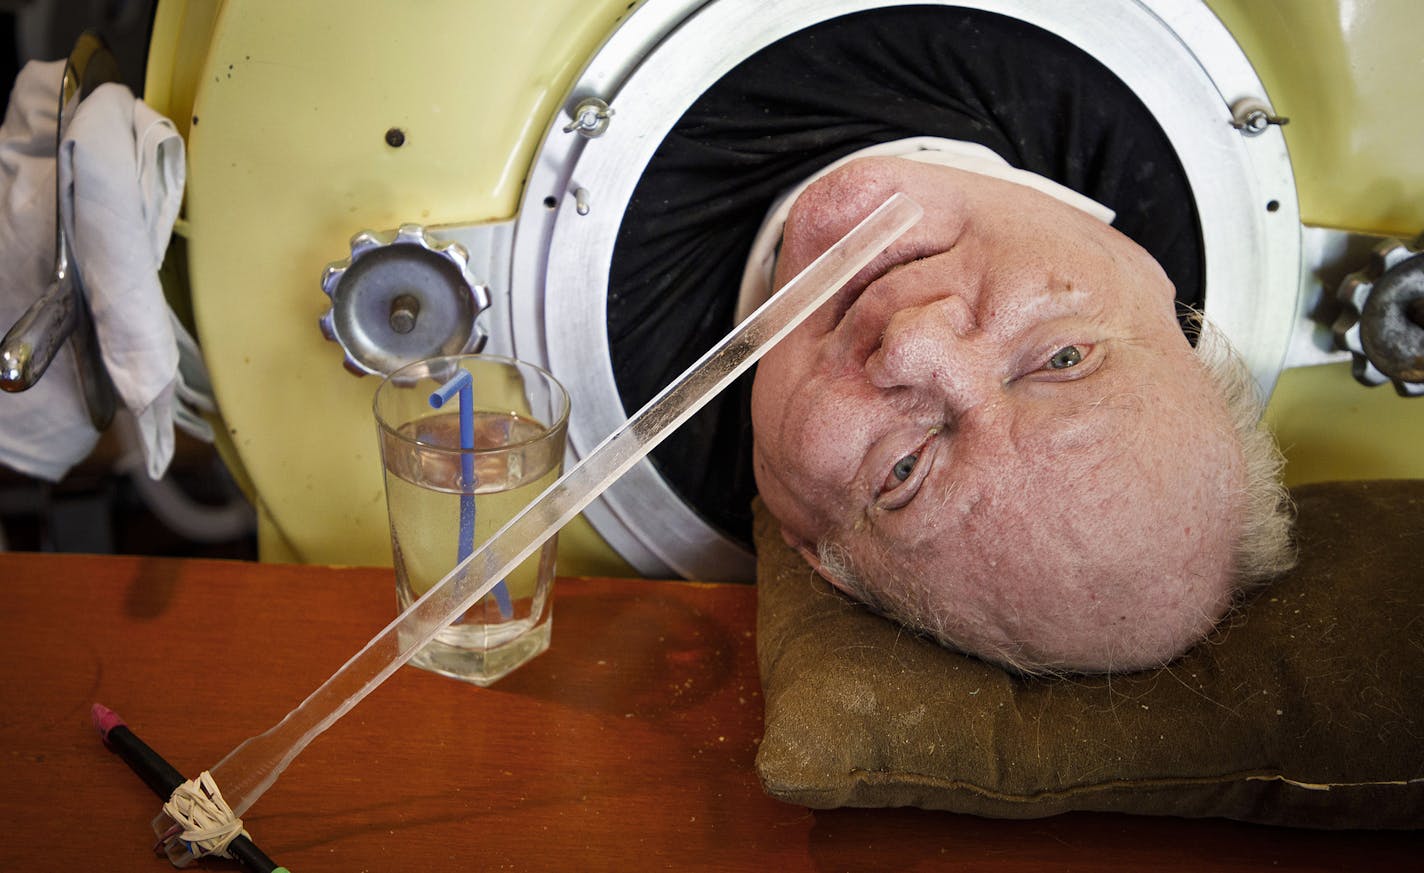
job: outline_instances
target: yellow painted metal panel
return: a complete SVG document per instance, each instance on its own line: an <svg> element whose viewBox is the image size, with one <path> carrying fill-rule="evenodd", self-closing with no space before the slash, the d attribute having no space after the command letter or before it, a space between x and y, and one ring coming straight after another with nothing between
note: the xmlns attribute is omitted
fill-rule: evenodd
<svg viewBox="0 0 1424 873"><path fill-rule="evenodd" d="M1284 131L1296 177L1303 223L1411 237L1424 229L1424 163L1421 159L1424 123L1424 25L1418 0L1206 0L1241 45L1265 85L1277 113L1291 118Z"/></svg>
<svg viewBox="0 0 1424 873"><path fill-rule="evenodd" d="M1347 363L1289 370L1282 375L1267 411L1266 421L1276 434L1287 459L1286 480L1288 485L1343 479L1424 478L1424 399L1400 397L1390 386L1367 388L1354 381Z"/></svg>
<svg viewBox="0 0 1424 873"><path fill-rule="evenodd" d="M220 0L160 0L156 10L149 48L143 98L148 105L174 121L181 135L187 138L195 90L201 75L211 37L221 5Z"/></svg>
<svg viewBox="0 0 1424 873"><path fill-rule="evenodd" d="M192 92L188 201L190 277L201 344L213 367L214 387L234 445L275 526L303 561L376 565L390 561L382 482L370 403L377 380L354 378L341 367L341 350L321 337L316 319L329 303L318 286L323 265L344 256L352 233L413 222L435 224L507 219L514 214L526 169L573 76L629 5L625 1L555 0L514 4L496 0L425 0L421 3L367 2L356 15L345 0L304 0L300 4L229 0L221 6ZM561 563L565 573L630 572L605 545L588 558ZM580 538L598 539L582 522L561 538L561 551L574 558ZM401 128L406 142L396 149L385 142L388 128Z"/></svg>
<svg viewBox="0 0 1424 873"><path fill-rule="evenodd" d="M1424 100L1424 23L1417 0L1207 0L1250 58L1278 113L1291 118L1284 130L1296 178L1303 223L1410 237L1424 230L1424 166L1419 145L1424 142L1424 114L1416 109ZM1266 415L1288 457L1286 480L1291 484L1338 479L1424 477L1424 399L1401 398L1388 386L1366 388L1353 381L1347 364L1293 370L1282 375Z"/></svg>

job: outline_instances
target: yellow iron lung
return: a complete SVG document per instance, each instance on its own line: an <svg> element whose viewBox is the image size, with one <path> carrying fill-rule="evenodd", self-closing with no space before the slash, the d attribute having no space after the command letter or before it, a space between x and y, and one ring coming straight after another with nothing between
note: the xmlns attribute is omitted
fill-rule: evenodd
<svg viewBox="0 0 1424 873"><path fill-rule="evenodd" d="M196 323L225 420L224 456L247 477L261 509L263 559L378 565L390 561L382 484L370 408L375 379L354 379L341 368L341 351L322 339L315 322L328 303L317 286L321 267L342 255L353 232L414 222L433 225L510 219L541 137L583 62L631 7L625 0L541 0L537 8L498 0L425 0L416 16L407 3L368 2L355 15L350 0L312 0L280 6L251 0L162 0L155 25L144 99L176 121L189 142L189 184L184 225ZM1420 25L1410 0L1208 0L1257 68L1278 113L1292 118L1285 130L1306 224L1412 236L1424 228L1424 170L1413 151L1424 138L1424 117L1409 109L1421 103ZM1354 384L1346 364L1284 373L1267 414L1287 452L1291 484L1323 478L1424 477L1424 403ZM581 519L561 537L561 573L628 575L628 566ZM401 129L405 143L396 149L385 141L390 128Z"/></svg>

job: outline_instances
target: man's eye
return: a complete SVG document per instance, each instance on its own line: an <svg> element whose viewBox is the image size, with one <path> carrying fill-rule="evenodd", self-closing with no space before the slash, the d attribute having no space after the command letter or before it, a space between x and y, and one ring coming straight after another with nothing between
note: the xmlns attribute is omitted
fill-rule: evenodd
<svg viewBox="0 0 1424 873"><path fill-rule="evenodd" d="M1047 364L1047 369L1058 370L1067 369L1077 365L1083 360L1083 354L1077 346L1070 345L1060 349L1051 356Z"/></svg>
<svg viewBox="0 0 1424 873"><path fill-rule="evenodd" d="M918 459L918 454L911 454L902 458L896 463L892 469L892 477L898 482L904 482L911 475Z"/></svg>
<svg viewBox="0 0 1424 873"><path fill-rule="evenodd" d="M898 510L913 500L931 470L935 456L934 440L942 428L936 425L928 431L923 442L912 453L902 456L891 468L876 498L877 506L883 510Z"/></svg>
<svg viewBox="0 0 1424 873"><path fill-rule="evenodd" d="M900 458L893 466L882 487L880 500L883 508L896 509L907 503L918 489L917 484L906 485L913 475L922 452L918 451Z"/></svg>

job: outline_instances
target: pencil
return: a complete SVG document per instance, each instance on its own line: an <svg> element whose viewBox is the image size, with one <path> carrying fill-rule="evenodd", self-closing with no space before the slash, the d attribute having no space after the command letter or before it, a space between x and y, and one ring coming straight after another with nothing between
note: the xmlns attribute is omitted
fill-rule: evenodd
<svg viewBox="0 0 1424 873"><path fill-rule="evenodd" d="M176 789L187 780L182 774L133 733L120 716L102 704L96 702L91 709L91 717L106 746L123 760L161 800L167 801ZM289 873L285 867L279 867L246 836L239 835L228 844L227 851L246 868L257 873Z"/></svg>

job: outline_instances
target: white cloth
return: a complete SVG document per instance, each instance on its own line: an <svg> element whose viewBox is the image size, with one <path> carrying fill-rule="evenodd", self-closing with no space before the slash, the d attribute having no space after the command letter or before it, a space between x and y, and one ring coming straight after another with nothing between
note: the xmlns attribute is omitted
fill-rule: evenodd
<svg viewBox="0 0 1424 873"><path fill-rule="evenodd" d="M157 275L180 207L185 176L183 143L172 123L135 98L124 85L106 83L80 102L67 124L57 155L61 212L70 244L70 258L89 300L102 357L120 399L136 421L149 477L161 478L173 455L175 420L200 437L212 435L196 412L212 408L196 347L166 303ZM35 287L35 270L27 265L26 290L8 290L0 321L5 330L52 279L54 234L54 127L63 63L27 65L16 87L0 138L0 155L12 145L8 130L15 120L14 151L30 161L13 177L5 165L5 224L20 236L20 225L49 226L43 244L27 229L28 244L47 266ZM97 438L84 410L71 353L66 346L67 366L58 358L32 390L0 399L6 422L0 442L0 461L43 478L56 479L86 455ZM48 138L35 136L47 106ZM10 254L8 238L0 242L0 257ZM22 298L16 309L8 295ZM65 439L46 439L46 433L62 435ZM47 176L43 185L27 180ZM16 195L32 188L33 197Z"/></svg>
<svg viewBox="0 0 1424 873"><path fill-rule="evenodd" d="M65 62L27 63L16 80L0 131L0 264L4 265L4 281L0 285L0 333L1 337L54 280L56 196L55 165L59 85ZM70 343L63 344L38 384L21 394L0 393L0 462L31 476L55 482L92 450L100 435L90 423L79 386L77 369Z"/></svg>
<svg viewBox="0 0 1424 873"><path fill-rule="evenodd" d="M1079 193L1043 176L1011 166L995 152L980 144L934 137L914 137L871 146L848 155L828 165L779 197L769 211L755 239L745 268L734 321L740 323L771 296L776 259L786 218L793 203L808 186L818 179L850 161L871 156L895 157L953 167L1030 187L1075 207L1109 224L1115 219L1114 211Z"/></svg>
<svg viewBox="0 0 1424 873"><path fill-rule="evenodd" d="M118 394L136 420L150 478L161 478L173 456L175 418L190 419L180 405L180 342L195 352L196 347L166 303L158 274L181 203L186 170L183 141L172 123L134 97L126 86L114 83L100 86L79 104L58 151L61 213L70 234L71 248L93 315L103 359Z"/></svg>

